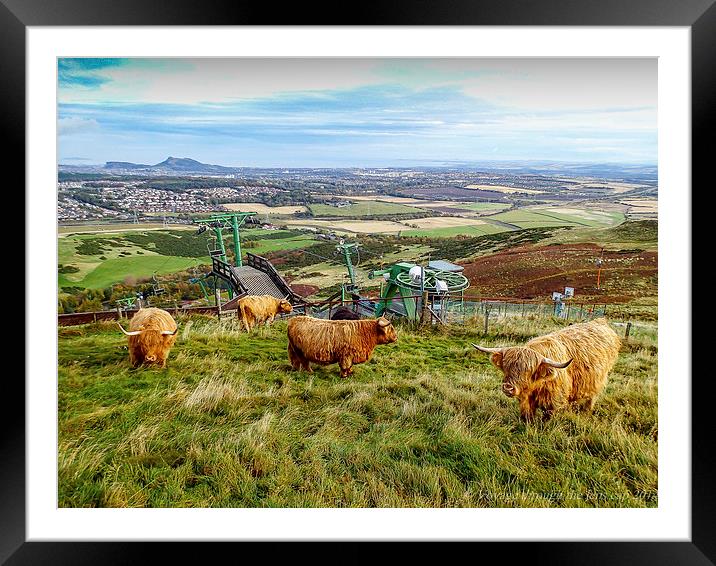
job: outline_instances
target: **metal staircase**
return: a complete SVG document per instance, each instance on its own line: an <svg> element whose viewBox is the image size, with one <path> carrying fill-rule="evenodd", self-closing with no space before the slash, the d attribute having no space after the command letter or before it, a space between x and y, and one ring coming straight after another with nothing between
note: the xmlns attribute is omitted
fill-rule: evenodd
<svg viewBox="0 0 716 566"><path fill-rule="evenodd" d="M212 274L227 282L237 296L250 295L270 295L280 299L287 298L294 304L304 302L302 298L294 292L268 260L255 254L247 253L247 265L236 267L224 262L219 255L212 255Z"/></svg>

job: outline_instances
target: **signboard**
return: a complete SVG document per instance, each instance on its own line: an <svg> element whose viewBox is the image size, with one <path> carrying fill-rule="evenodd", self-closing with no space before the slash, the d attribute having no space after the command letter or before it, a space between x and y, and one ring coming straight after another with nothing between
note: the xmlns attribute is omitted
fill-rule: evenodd
<svg viewBox="0 0 716 566"><path fill-rule="evenodd" d="M556 292L554 292L553 291L552 296L553 301L557 301L561 300L563 296L562 293Z"/></svg>
<svg viewBox="0 0 716 566"><path fill-rule="evenodd" d="M574 288L570 287L565 287L564 292L564 296L567 297L573 297L574 295Z"/></svg>

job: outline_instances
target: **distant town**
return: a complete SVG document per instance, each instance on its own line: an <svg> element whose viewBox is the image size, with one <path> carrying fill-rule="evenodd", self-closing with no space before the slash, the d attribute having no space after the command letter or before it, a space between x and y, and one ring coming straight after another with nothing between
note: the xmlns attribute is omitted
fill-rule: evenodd
<svg viewBox="0 0 716 566"><path fill-rule="evenodd" d="M156 166L111 161L103 166L60 165L58 172L58 222L63 223L90 221L133 221L161 218L166 222L189 222L194 215L230 210L231 203L260 203L269 207L301 206L318 204L348 209L353 203L349 197L391 196L399 199L475 203L500 203L511 209L542 204L609 203L622 206L624 212L645 216L658 195L657 167L616 165L496 163L417 168L279 169L230 168L205 164L186 158L169 158ZM296 209L292 214L298 218L312 215L310 209ZM454 214L451 209L437 213Z"/></svg>

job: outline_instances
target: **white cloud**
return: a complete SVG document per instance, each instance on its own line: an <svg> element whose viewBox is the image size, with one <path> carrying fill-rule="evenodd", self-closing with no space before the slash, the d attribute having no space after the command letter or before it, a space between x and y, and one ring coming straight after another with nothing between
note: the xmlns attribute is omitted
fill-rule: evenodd
<svg viewBox="0 0 716 566"><path fill-rule="evenodd" d="M75 117L70 117L68 118L60 118L58 121L58 131L59 135L66 135L79 134L99 130L99 123L94 119L87 119Z"/></svg>

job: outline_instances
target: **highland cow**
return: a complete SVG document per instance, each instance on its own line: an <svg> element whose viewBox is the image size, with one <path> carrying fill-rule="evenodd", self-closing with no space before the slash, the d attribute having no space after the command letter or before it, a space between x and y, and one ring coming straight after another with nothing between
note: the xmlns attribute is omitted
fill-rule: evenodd
<svg viewBox="0 0 716 566"><path fill-rule="evenodd" d="M357 313L346 307L339 307L331 314L330 319L333 320L360 320L360 317Z"/></svg>
<svg viewBox="0 0 716 566"><path fill-rule="evenodd" d="M288 324L288 353L291 364L295 370L305 369L311 373L310 362L326 365L334 363L339 363L341 377L345 378L353 373L352 365L369 361L377 344L387 344L397 341L397 334L391 322L385 318L352 321L348 320L325 320L304 316L298 316L291 319Z"/></svg>
<svg viewBox="0 0 716 566"><path fill-rule="evenodd" d="M478 350L491 354L491 362L504 373L502 391L509 397L516 397L519 401L521 419L528 421L533 419L537 409L541 409L544 417L548 419L554 412L571 405L590 412L593 408L595 399L605 385L608 375L618 356L621 340L604 318L600 318L586 323L575 324L529 341L523 346L496 348L486 348L472 344Z"/></svg>
<svg viewBox="0 0 716 566"><path fill-rule="evenodd" d="M287 299L281 299L268 295L249 295L238 300L238 313L245 329L249 331L256 325L262 323L271 324L278 314L289 313L294 309Z"/></svg>
<svg viewBox="0 0 716 566"><path fill-rule="evenodd" d="M170 350L176 340L178 327L172 316L166 310L151 307L140 309L130 321L129 331L125 331L121 324L117 323L122 331L128 338L129 360L135 368L143 364L149 365L156 364L163 368L166 367L166 361Z"/></svg>

